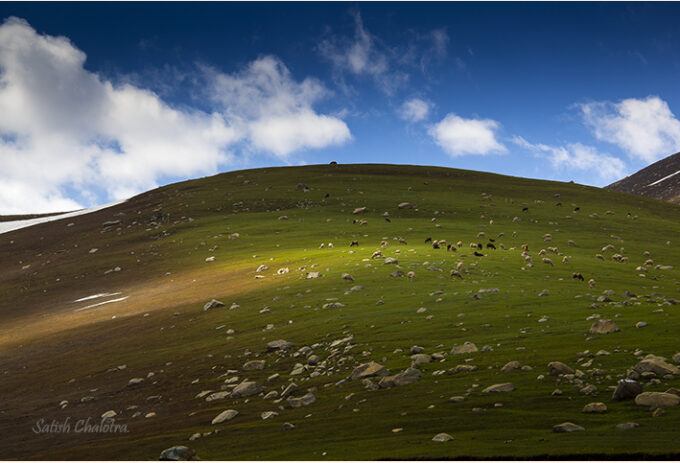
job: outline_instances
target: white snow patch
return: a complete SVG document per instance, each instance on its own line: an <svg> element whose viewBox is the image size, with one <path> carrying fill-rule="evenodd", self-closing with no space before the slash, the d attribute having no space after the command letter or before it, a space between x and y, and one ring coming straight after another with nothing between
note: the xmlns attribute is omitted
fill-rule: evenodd
<svg viewBox="0 0 680 463"><path fill-rule="evenodd" d="M77 309L74 310L74 312L77 312L92 308L103 305L116 302L122 301L130 297L128 296L124 296L126 297L123 297L106 301L90 305Z"/></svg>
<svg viewBox="0 0 680 463"><path fill-rule="evenodd" d="M82 215L94 212L120 204L124 203L128 199L124 199L103 205L71 212L52 216L21 220L4 222L0 222L0 234L27 227L42 223L49 222Z"/></svg>
<svg viewBox="0 0 680 463"><path fill-rule="evenodd" d="M81 302L102 297L107 297L122 294L121 292L115 292L113 293L102 293L89 296L78 299L73 301L73 303Z"/></svg>
<svg viewBox="0 0 680 463"><path fill-rule="evenodd" d="M680 170L679 170L675 172L652 183L646 186L652 186L657 184L661 182L678 174L680 174Z"/></svg>

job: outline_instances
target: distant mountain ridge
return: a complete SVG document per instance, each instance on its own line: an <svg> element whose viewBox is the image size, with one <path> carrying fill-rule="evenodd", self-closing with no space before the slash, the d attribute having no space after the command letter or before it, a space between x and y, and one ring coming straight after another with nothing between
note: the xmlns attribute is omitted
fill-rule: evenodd
<svg viewBox="0 0 680 463"><path fill-rule="evenodd" d="M662 200L677 204L680 204L680 153L676 153L656 162L641 170L604 188L645 196Z"/></svg>

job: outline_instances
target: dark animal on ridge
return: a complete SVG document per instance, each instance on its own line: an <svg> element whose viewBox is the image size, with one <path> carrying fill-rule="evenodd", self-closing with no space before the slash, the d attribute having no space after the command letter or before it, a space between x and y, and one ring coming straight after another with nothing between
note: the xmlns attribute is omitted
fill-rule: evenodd
<svg viewBox="0 0 680 463"><path fill-rule="evenodd" d="M523 207L522 211L525 212L529 211L528 210L528 207Z"/></svg>
<svg viewBox="0 0 680 463"><path fill-rule="evenodd" d="M487 243L486 246L487 249L493 249L495 250L496 248L494 244L492 243Z"/></svg>
<svg viewBox="0 0 680 463"><path fill-rule="evenodd" d="M574 272L572 276L573 279L577 279L581 281L585 281L584 278L581 273L577 272Z"/></svg>
<svg viewBox="0 0 680 463"><path fill-rule="evenodd" d="M432 241L431 237L429 237L425 239L425 243L431 242Z"/></svg>
<svg viewBox="0 0 680 463"><path fill-rule="evenodd" d="M359 245L358 241L353 241L350 243L350 247L354 246L358 246Z"/></svg>
<svg viewBox="0 0 680 463"><path fill-rule="evenodd" d="M392 223L391 222L391 220L387 217L385 217L385 221L388 222Z"/></svg>

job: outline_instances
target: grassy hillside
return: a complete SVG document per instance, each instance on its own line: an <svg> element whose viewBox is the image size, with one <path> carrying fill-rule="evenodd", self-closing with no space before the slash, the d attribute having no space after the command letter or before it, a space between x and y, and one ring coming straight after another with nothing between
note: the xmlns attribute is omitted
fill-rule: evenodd
<svg viewBox="0 0 680 463"><path fill-rule="evenodd" d="M163 448L187 444L203 459L331 459L542 457L639 454L654 455L679 454L680 406L669 407L661 417L631 401L612 401L612 388L648 353L671 359L679 351L680 245L677 241L680 207L650 199L584 186L433 167L374 165L326 165L241 171L165 186L107 210L0 235L0 440L4 459L157 459ZM422 376L414 384L373 390L360 380L345 380L359 364L375 360L395 374L409 367L414 344L437 359L418 366ZM99 419L108 410L116 411L116 423L127 425L128 433L33 433L36 421ZM200 391L228 391L246 378L261 384L265 391L249 398L196 399ZM317 401L297 409L263 396L293 382L298 386L295 398L312 391ZM645 392L680 388L679 377L642 377ZM590 325L599 318L614 320L620 331L604 335L589 334ZM561 361L578 371L579 378L549 376L548 362ZM586 428L584 432L554 433L553 426L568 420ZM281 338L294 344L292 350L267 352L266 343ZM212 426L212 418L228 408L240 412L233 420ZM464 244L455 251L433 248L426 238ZM291 375L313 353L324 365ZM487 386L510 382L516 387L512 392L484 393ZM605 414L581 413L589 402L605 402ZM450 350L469 341L480 351L456 356ZM266 360L264 370L242 371L245 361ZM499 369L514 359L526 368L503 373ZM203 305L214 298L227 305L204 312ZM386 265L382 257L370 258L377 250L399 262ZM437 433L450 433L452 442L432 442ZM523 243L528 245L533 267L521 256ZM617 423L638 422L636 429L619 430ZM474 256L470 243L483 244L482 256ZM127 386L130 378L145 378L141 385ZM629 259L627 263L611 260L615 252ZM589 396L580 392L588 384L597 387ZM73 302L102 292L113 295ZM262 420L264 411L275 411L280 415ZM460 264L461 279L449 275ZM113 298L121 301L86 308ZM210 433L190 442L193 433ZM399 210L404 201L418 206ZM415 276L390 276L400 270ZM571 278L578 271L586 281Z"/></svg>

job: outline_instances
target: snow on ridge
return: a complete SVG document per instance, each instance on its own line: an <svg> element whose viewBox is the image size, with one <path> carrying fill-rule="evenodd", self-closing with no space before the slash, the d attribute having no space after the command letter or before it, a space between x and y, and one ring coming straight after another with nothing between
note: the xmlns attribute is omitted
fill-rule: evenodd
<svg viewBox="0 0 680 463"><path fill-rule="evenodd" d="M57 215L50 216L31 219L20 220L4 222L0 222L0 234L5 233L19 229L28 227L42 223L78 216L95 212L126 202L128 199L124 199L103 205Z"/></svg>
<svg viewBox="0 0 680 463"><path fill-rule="evenodd" d="M680 174L680 170L679 170L675 172L654 182L647 185L648 187L651 186L655 185L661 182L678 174Z"/></svg>

